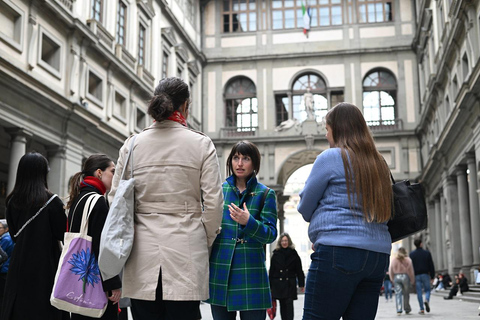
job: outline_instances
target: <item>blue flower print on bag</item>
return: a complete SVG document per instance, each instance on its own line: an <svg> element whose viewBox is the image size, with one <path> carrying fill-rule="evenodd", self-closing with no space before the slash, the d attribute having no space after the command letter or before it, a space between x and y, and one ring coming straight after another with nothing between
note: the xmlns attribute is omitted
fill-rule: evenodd
<svg viewBox="0 0 480 320"><path fill-rule="evenodd" d="M91 285L93 286L100 281L100 273L97 261L94 254L87 247L86 251L82 249L81 251L76 253L72 254L72 258L67 262L73 266L70 270L75 274L81 276L77 281L83 280L83 293L85 293L86 285Z"/></svg>

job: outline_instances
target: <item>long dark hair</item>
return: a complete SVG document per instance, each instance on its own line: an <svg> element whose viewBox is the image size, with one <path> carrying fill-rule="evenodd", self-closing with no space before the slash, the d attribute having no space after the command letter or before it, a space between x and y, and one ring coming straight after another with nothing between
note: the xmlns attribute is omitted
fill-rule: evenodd
<svg viewBox="0 0 480 320"><path fill-rule="evenodd" d="M171 77L169 78L165 78L160 81L154 92L153 96L149 102L148 109L148 114L157 121L159 122L164 120L171 116L174 111L177 111L187 100L187 107L188 107L190 96L188 85L181 79L176 77Z"/></svg>
<svg viewBox="0 0 480 320"><path fill-rule="evenodd" d="M227 172L229 176L233 174L232 166L232 162L233 158L237 153L245 156L249 156L251 158L255 174L258 174L260 167L261 156L259 151L256 145L249 141L244 140L238 142L233 146L229 155L227 159L226 168L227 166Z"/></svg>
<svg viewBox="0 0 480 320"><path fill-rule="evenodd" d="M47 177L49 170L48 160L41 154L36 152L31 152L24 155L20 160L18 166L14 188L11 193L7 196L6 201L7 207L9 203L14 207L18 209L30 209L40 207L47 201L49 196L51 196L51 192L48 190Z"/></svg>
<svg viewBox="0 0 480 320"><path fill-rule="evenodd" d="M341 149L341 153L344 165L348 197L350 205L354 202L361 202L365 219L369 222L385 222L389 220L391 216L392 197L393 197L390 179L390 171L384 159L377 150L372 136L361 111L353 104L343 102L338 104L328 112L325 118L326 124L330 126L335 146Z"/></svg>
<svg viewBox="0 0 480 320"><path fill-rule="evenodd" d="M104 172L112 163L114 161L104 154L93 154L85 161L82 167L82 171L78 172L71 178L70 183L70 188L69 199L66 206L67 209L70 208L74 201L80 193L80 185L84 178L88 176L94 176L95 170L99 169Z"/></svg>

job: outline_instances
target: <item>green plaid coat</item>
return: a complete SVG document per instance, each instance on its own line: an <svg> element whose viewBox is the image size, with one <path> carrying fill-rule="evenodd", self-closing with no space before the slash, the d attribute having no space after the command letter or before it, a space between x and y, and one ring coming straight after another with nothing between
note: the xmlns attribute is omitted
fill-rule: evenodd
<svg viewBox="0 0 480 320"><path fill-rule="evenodd" d="M210 298L207 302L214 305L225 306L230 311L263 310L271 307L271 297L268 277L265 265L265 254L263 245L274 241L277 236L277 215L276 196L274 191L270 189L266 197L262 212L259 212L264 192L268 188L257 181L255 176L248 181L246 190L241 194L235 185L235 176L230 176L223 185L224 202L222 228L213 245L210 260ZM240 225L231 219L228 208L232 202L241 208L245 202L250 213L250 218L246 226ZM244 239L239 243L236 239Z"/></svg>

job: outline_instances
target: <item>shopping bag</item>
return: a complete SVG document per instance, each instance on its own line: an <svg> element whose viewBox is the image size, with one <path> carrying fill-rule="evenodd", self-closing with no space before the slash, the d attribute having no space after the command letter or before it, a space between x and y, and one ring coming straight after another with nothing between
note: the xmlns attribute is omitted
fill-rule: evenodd
<svg viewBox="0 0 480 320"><path fill-rule="evenodd" d="M136 136L134 136L131 141L128 153L125 162L118 187L111 205L101 234L99 254L99 265L103 279L108 280L120 274L128 258L133 246L134 232L134 190L135 180L133 177L133 147ZM131 174L130 179L124 181L126 169L130 159L130 164Z"/></svg>
<svg viewBox="0 0 480 320"><path fill-rule="evenodd" d="M94 254L92 250L92 238L87 235L88 231L88 219L91 212L97 201L102 196L93 192L84 196L89 196L86 201L82 216L81 228L79 233L65 232L64 245L58 267L50 300L52 305L61 310L91 317L100 318L105 311L108 302L106 294L103 289L99 268ZM80 199L77 204L82 200Z"/></svg>
<svg viewBox="0 0 480 320"><path fill-rule="evenodd" d="M422 185L418 183L412 184L407 180L396 182L391 174L393 197L392 218L387 224L393 243L407 237L428 227L428 221L426 204Z"/></svg>

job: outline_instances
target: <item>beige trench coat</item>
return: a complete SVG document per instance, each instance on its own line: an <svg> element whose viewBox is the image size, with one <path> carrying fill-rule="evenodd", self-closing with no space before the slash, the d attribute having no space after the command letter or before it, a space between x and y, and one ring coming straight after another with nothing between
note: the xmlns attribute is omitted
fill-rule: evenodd
<svg viewBox="0 0 480 320"><path fill-rule="evenodd" d="M209 298L209 254L208 248L212 245L221 226L223 202L220 171L215 148L209 137L191 130L176 122L166 120L155 123L138 134L133 147L133 175L135 179L135 233L133 249L124 268L122 296L145 300L154 300L160 268L162 272L163 300L204 300ZM117 189L130 143L130 137L121 148L109 197L111 203ZM126 179L130 178L130 162L127 168Z"/></svg>

